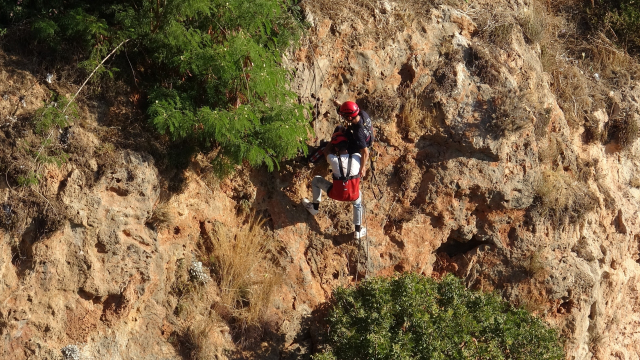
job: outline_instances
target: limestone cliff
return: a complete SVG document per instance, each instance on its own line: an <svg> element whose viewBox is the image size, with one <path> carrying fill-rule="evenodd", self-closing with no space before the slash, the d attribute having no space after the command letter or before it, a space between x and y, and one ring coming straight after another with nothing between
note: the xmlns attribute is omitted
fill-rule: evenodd
<svg viewBox="0 0 640 360"><path fill-rule="evenodd" d="M314 144L328 136L339 120L330 100L356 100L373 118L377 136L376 181L371 176L363 183L368 236L361 244L352 240L351 205L325 201L318 216L310 216L301 205L302 198L310 196L310 178L328 174L326 165L309 166L301 159L285 162L280 170L270 174L264 169L239 169L233 178L218 183L207 180L208 168L202 156L191 160L179 191L167 191L167 175L159 172L155 158L134 148L104 146L105 125L97 106L84 106L85 119L74 124L65 134L72 160L62 166L46 165L40 184L31 191L0 181L0 201L5 230L0 230L0 356L9 359L65 358L59 349L75 343L80 358L111 359L160 359L189 358L192 349L181 347L181 337L202 315L196 311L183 316L184 292L177 287L182 269L201 259L203 242L220 228L239 228L250 210L266 218L265 231L277 244L274 253L282 278L267 309L268 316L251 355L234 336L233 325L221 320L206 329L212 358L307 358L322 343L322 308L335 287L352 285L364 277L410 271L437 277L452 271L472 288L497 291L515 305L528 308L562 331L568 359L639 359L640 349L639 247L640 242L638 170L640 150L637 142L626 143L612 131L620 120L637 122L640 87L631 77L614 87L577 67L579 60L557 57L562 64L550 74L543 66L544 51L524 28L522 18L535 9L523 1L479 2L350 2L339 8L327 0L304 0L301 4L310 28L301 45L284 60L294 73L293 87L303 101L314 104ZM20 132L18 112L32 113L46 96L46 83L28 72L15 69L7 56L0 57L0 147L15 147L30 137ZM574 104L583 101L579 96L594 97L577 122L569 113L556 87L572 71L580 71L590 94L573 94ZM223 291L208 283L203 302L210 304L220 300ZM496 33L500 21L514 26ZM591 139L608 129L609 135Z"/></svg>

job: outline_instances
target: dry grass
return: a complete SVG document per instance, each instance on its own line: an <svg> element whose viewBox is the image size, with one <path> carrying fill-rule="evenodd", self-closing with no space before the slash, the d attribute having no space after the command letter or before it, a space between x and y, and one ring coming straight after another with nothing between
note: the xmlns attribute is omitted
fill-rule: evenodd
<svg viewBox="0 0 640 360"><path fill-rule="evenodd" d="M489 34L489 38L493 43L502 48L506 48L510 43L512 39L513 31L515 28L515 24L511 22L500 24L495 26L490 30Z"/></svg>
<svg viewBox="0 0 640 360"><path fill-rule="evenodd" d="M159 202L154 208L152 214L147 223L151 225L158 231L163 230L169 227L175 221L175 217L171 211L169 204L165 202Z"/></svg>
<svg viewBox="0 0 640 360"><path fill-rule="evenodd" d="M276 265L273 255L275 243L275 239L263 230L263 221L252 214L245 225L238 228L231 229L219 224L213 234L209 234L210 246L210 262L219 286L221 299L216 309L225 317L226 314L233 320L236 330L242 331L248 327L259 326L264 318L265 311L270 306L274 290L283 282L282 272Z"/></svg>
<svg viewBox="0 0 640 360"><path fill-rule="evenodd" d="M637 61L625 52L619 49L608 39L601 33L596 36L591 37L583 45L580 50L585 53L585 57L588 61L588 65L600 73L600 75L606 78L616 77L630 82L629 75L637 76L639 72Z"/></svg>
<svg viewBox="0 0 640 360"><path fill-rule="evenodd" d="M540 60L543 70L548 73L552 73L559 66L557 57L561 50L560 46L557 42L553 42L549 41L540 44L541 51Z"/></svg>
<svg viewBox="0 0 640 360"><path fill-rule="evenodd" d="M563 165L563 158L565 157L565 153L566 145L559 136L555 135L549 136L549 138L546 146L540 148L538 152L538 158L540 163L547 164L552 168L556 168Z"/></svg>
<svg viewBox="0 0 640 360"><path fill-rule="evenodd" d="M195 281L189 272L191 262L183 259L178 261L175 273L175 280L172 285L171 292L177 299L173 314L176 318L176 323L181 325L172 335L169 340L185 359L201 360L218 359L221 351L224 347L226 342L222 333L227 329L224 321L212 310L212 306L219 298L217 286L212 286L211 282L205 283Z"/></svg>
<svg viewBox="0 0 640 360"><path fill-rule="evenodd" d="M564 113L568 123L573 128L577 127L591 110L593 106L593 100L591 96L593 87L590 80L575 66L569 65L561 69L557 70L553 72L552 85L552 90L558 97L558 102Z"/></svg>
<svg viewBox="0 0 640 360"><path fill-rule="evenodd" d="M365 107L376 122L388 123L395 119L394 115L397 114L401 104L401 99L395 93L391 94L385 94L377 93L375 94L364 98Z"/></svg>
<svg viewBox="0 0 640 360"><path fill-rule="evenodd" d="M215 360L220 359L221 352L221 348L223 344L223 339L215 336L219 333L219 324L222 320L218 318L205 317L196 321L187 328L181 340L182 346L186 348L183 352L192 360Z"/></svg>
<svg viewBox="0 0 640 360"><path fill-rule="evenodd" d="M547 302L548 300L544 294L540 294L536 292L533 292L529 294L524 294L520 296L519 302L519 306L520 306L529 312L535 314L543 314L546 310L548 306Z"/></svg>
<svg viewBox="0 0 640 360"><path fill-rule="evenodd" d="M619 48L601 33L585 33L577 26L581 15L581 5L578 1L567 0L562 2L544 3L546 10L544 31L538 37L535 30L536 26L531 28L521 15L520 20L523 31L528 38L540 37L541 59L543 69L551 75L551 90L556 94L558 102L570 127L574 129L584 125L586 131L585 138L586 143L601 141L606 142L612 139L598 129L590 114L599 109L609 109L608 102L609 92L613 89L618 89L630 86L633 78L640 76L640 67L635 59ZM622 130L623 136L614 140L620 140L624 143L631 139L625 134L633 134L633 122L615 124L614 132ZM532 14L541 7L534 2ZM535 15L530 15L529 19L534 19ZM627 128L632 131L623 130Z"/></svg>
<svg viewBox="0 0 640 360"><path fill-rule="evenodd" d="M547 170L543 172L542 177L536 187L536 199L533 214L538 219L550 221L558 226L575 223L582 219L589 211L594 210L598 203L597 198L586 185L575 180L562 170L558 171Z"/></svg>
<svg viewBox="0 0 640 360"><path fill-rule="evenodd" d="M544 39L547 26L547 20L548 16L541 2L533 1L530 8L518 15L517 20L528 42L533 43L539 43Z"/></svg>
<svg viewBox="0 0 640 360"><path fill-rule="evenodd" d="M592 114L588 114L585 118L584 126L585 130L584 135L584 142L588 144L593 143L606 141L606 136L605 138L606 133L600 126L600 121L597 117Z"/></svg>
<svg viewBox="0 0 640 360"><path fill-rule="evenodd" d="M487 10L482 9L471 14L472 17L477 26L480 38L501 48L504 48L511 43L513 31L515 28L516 22L512 13L504 11L496 11L495 9Z"/></svg>
<svg viewBox="0 0 640 360"><path fill-rule="evenodd" d="M412 141L416 141L422 135L431 131L435 124L436 111L432 105L429 109L425 109L424 104L416 97L410 97L405 103L400 113L400 117L402 121L402 128L406 137Z"/></svg>
<svg viewBox="0 0 640 360"><path fill-rule="evenodd" d="M592 180L596 180L598 167L599 159L595 158L596 159L592 159L586 160L578 159L577 163L576 176L577 180L585 184Z"/></svg>
<svg viewBox="0 0 640 360"><path fill-rule="evenodd" d="M547 128L550 122L551 118L552 108L545 108L537 112L536 117L536 121L534 125L534 132L537 139L541 139L547 136Z"/></svg>
<svg viewBox="0 0 640 360"><path fill-rule="evenodd" d="M479 43L474 43L470 45L470 50L466 61L466 65L470 70L471 74L478 77L482 82L492 87L495 87L501 83L502 77L500 73L500 65L498 61L486 47Z"/></svg>
<svg viewBox="0 0 640 360"><path fill-rule="evenodd" d="M517 132L532 123L532 115L524 104L528 103L523 95L519 95L514 91L505 89L495 96L494 100L497 110L493 116L493 120L489 125L489 129L497 136L504 136L511 133Z"/></svg>
<svg viewBox="0 0 640 360"><path fill-rule="evenodd" d="M526 259L524 266L527 271L531 277L536 279L540 279L544 278L549 275L548 265L544 255L542 247L530 253Z"/></svg>
<svg viewBox="0 0 640 360"><path fill-rule="evenodd" d="M608 141L614 141L619 145L621 149L625 149L631 146L638 137L639 131L638 121L632 113L624 117L613 119L608 122L606 129L606 137Z"/></svg>
<svg viewBox="0 0 640 360"><path fill-rule="evenodd" d="M212 303L216 298L214 289L211 286L193 281L189 272L190 262L183 259L178 261L175 274L175 280L172 286L171 293L179 299L174 310L174 314L187 323L192 323L197 317L202 316L207 313Z"/></svg>

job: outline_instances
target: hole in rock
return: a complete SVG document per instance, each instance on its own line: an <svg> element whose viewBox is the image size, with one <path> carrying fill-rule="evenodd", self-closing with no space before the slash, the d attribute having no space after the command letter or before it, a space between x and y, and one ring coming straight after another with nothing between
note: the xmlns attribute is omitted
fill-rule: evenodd
<svg viewBox="0 0 640 360"><path fill-rule="evenodd" d="M515 244L516 240L518 239L517 230L516 228L511 228L508 233L508 238L511 244Z"/></svg>
<svg viewBox="0 0 640 360"><path fill-rule="evenodd" d="M595 319L597 315L597 301L593 303L590 308L590 313L588 317L591 320L595 320Z"/></svg>
<svg viewBox="0 0 640 360"><path fill-rule="evenodd" d="M414 80L416 75L416 72L412 65L405 63L402 67L398 73L401 77L401 81L400 86L407 86L413 83Z"/></svg>
<svg viewBox="0 0 640 360"><path fill-rule="evenodd" d="M82 289L79 289L77 293L80 298L81 298L88 301L94 299L94 295Z"/></svg>
<svg viewBox="0 0 640 360"><path fill-rule="evenodd" d="M436 251L436 253L445 253L451 258L455 257L455 256L464 254L474 249L479 246L489 244L488 242L479 240L475 237L467 241L463 242L458 240L453 236L450 235L446 242L442 243L440 247Z"/></svg>
<svg viewBox="0 0 640 360"><path fill-rule="evenodd" d="M103 321L109 321L110 316L117 315L120 311L121 305L122 307L123 296L119 294L109 294L106 298L103 303L103 307L101 319Z"/></svg>
<svg viewBox="0 0 640 360"><path fill-rule="evenodd" d="M574 306L574 302L572 299L568 299L568 300L562 302L557 309L557 313L562 314L570 314Z"/></svg>
<svg viewBox="0 0 640 360"><path fill-rule="evenodd" d="M101 242L97 241L95 245L96 251L99 253L107 253L108 251L106 245Z"/></svg>
<svg viewBox="0 0 640 360"><path fill-rule="evenodd" d="M123 197L128 195L129 193L130 192L126 189L124 189L117 187L111 187L107 189L112 192L117 194L119 196Z"/></svg>

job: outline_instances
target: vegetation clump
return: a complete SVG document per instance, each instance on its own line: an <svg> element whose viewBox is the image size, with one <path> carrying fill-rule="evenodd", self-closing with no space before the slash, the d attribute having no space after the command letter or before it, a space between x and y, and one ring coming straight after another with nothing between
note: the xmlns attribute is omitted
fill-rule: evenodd
<svg viewBox="0 0 640 360"><path fill-rule="evenodd" d="M630 52L634 54L640 54L640 9L637 0L619 0L609 1L599 0L591 3L595 6L587 10L588 17L594 29L605 29L606 34L611 37Z"/></svg>
<svg viewBox="0 0 640 360"><path fill-rule="evenodd" d="M290 73L281 65L282 53L297 41L302 29L297 13L299 9L288 1L268 0L177 0L132 2L119 0L110 0L98 3L82 0L41 2L33 0L14 2L0 0L0 28L24 30L25 23L29 25L29 40L40 49L62 60L72 56L85 59L81 65L88 70L98 69L98 78L114 77L127 82L149 96L146 111L150 122L157 131L176 141L187 142L202 150L217 149L216 164L222 174L245 161L254 166L265 164L272 171L280 161L306 151L306 140L310 131L307 118L309 107L298 102L296 94L289 90ZM57 107L46 107L39 116L43 125L59 124L62 119L55 111ZM102 67L101 63L115 48L120 55Z"/></svg>
<svg viewBox="0 0 640 360"><path fill-rule="evenodd" d="M465 359L564 359L563 350L556 331L524 310L514 308L494 294L470 291L455 277L448 275L439 282L419 275L407 273L395 278L373 278L352 289L338 288L334 294L333 307L328 317L330 350L314 356L314 359Z"/></svg>
<svg viewBox="0 0 640 360"><path fill-rule="evenodd" d="M549 220L557 226L562 226L568 224L574 224L583 218L589 212L595 209L598 204L597 198L591 190L584 184L576 180L560 169L556 171L548 170L544 171L538 184L535 189L536 193L535 205L532 211L536 218Z"/></svg>

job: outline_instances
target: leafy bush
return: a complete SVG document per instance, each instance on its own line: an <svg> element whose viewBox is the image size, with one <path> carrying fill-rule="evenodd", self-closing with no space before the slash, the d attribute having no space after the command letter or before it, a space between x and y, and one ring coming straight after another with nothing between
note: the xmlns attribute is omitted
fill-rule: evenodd
<svg viewBox="0 0 640 360"><path fill-rule="evenodd" d="M54 93L50 102L49 103L45 103L43 107L37 110L35 115L33 118L35 132L39 134L43 134L49 131L51 127L56 126L60 128L64 128L79 117L78 109L76 104L71 102L65 97Z"/></svg>
<svg viewBox="0 0 640 360"><path fill-rule="evenodd" d="M524 359L563 359L564 355L555 330L551 329L540 320L521 309L515 309L494 294L485 294L467 290L459 279L448 274L441 282L414 274L405 274L396 278L374 278L361 283L358 287L349 289L339 288L334 294L334 305L328 317L330 327L329 340L332 351L317 355L313 359Z"/></svg>
<svg viewBox="0 0 640 360"><path fill-rule="evenodd" d="M305 142L311 130L306 119L311 107L297 102L297 95L288 89L290 73L281 66L282 52L296 42L303 28L295 15L299 9L287 1L273 0L177 0L132 2L121 0L107 0L98 3L78 0L44 2L40 0L25 0L18 2L0 0L0 27L26 22L30 24L32 41L64 55L71 49L81 52L87 60L81 64L88 70L98 69L102 76L133 77L135 84L149 95L149 106L146 113L156 130L176 140L189 142L203 149L218 148L216 161L228 168L246 161L252 165L265 164L272 171L281 159L291 157L307 150ZM128 51L106 67L99 66L102 59L126 39L128 43L117 51ZM130 68L131 72L117 71L123 67Z"/></svg>
<svg viewBox="0 0 640 360"><path fill-rule="evenodd" d="M633 53L640 54L640 9L637 0L612 0L614 1L595 0L595 8L587 10L591 22L594 29L610 29L606 34Z"/></svg>

